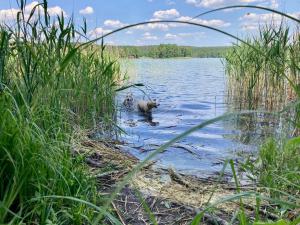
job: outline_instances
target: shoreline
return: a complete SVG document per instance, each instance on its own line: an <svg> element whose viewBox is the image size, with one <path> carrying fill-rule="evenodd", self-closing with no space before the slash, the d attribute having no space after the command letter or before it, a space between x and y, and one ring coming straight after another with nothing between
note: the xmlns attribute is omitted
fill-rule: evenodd
<svg viewBox="0 0 300 225"><path fill-rule="evenodd" d="M150 221L149 216L145 207L141 207L141 201L144 199L157 221L163 221L158 224L189 224L196 215L212 202L217 202L229 196L234 196L237 192L236 187L230 183L213 179L198 178L191 175L185 175L179 174L171 169L163 169L153 168L153 162L149 162L142 170L135 174L133 179L122 190L112 204L115 212L124 224L140 224L144 221ZM105 143L85 137L81 138L76 147L76 152L86 154L86 162L91 173L97 180L100 195L108 195L112 193L116 184L138 164L139 160L133 156L117 148L115 142ZM217 205L213 213L205 212L203 224L213 224L214 220L221 224L229 224L232 214L240 208L239 199L235 201L227 202ZM254 211L255 199L250 199L243 203L250 217L254 218ZM241 186L242 191L253 191L257 187L249 186ZM269 218L273 216L268 215Z"/></svg>

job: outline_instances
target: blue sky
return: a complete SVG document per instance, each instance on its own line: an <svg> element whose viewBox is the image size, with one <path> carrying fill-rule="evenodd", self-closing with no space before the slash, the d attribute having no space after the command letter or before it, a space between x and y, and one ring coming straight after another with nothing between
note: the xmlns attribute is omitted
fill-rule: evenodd
<svg viewBox="0 0 300 225"><path fill-rule="evenodd" d="M300 0L48 0L50 11L52 15L64 11L69 19L73 14L77 24L81 24L84 16L87 19L90 37L92 38L128 24L145 21L166 19L189 20L194 16L207 10L224 6L236 4L246 4L267 6L300 17ZM123 31L105 39L106 43L121 45L143 45L165 43L175 43L181 45L204 46L209 46L230 45L234 40L216 32L199 27L165 24L152 24ZM282 19L278 16L267 12L250 9L240 9L221 12L217 12L200 18L194 22L212 26L243 38L256 32L259 25L269 21L272 19L278 22ZM0 0L0 22L7 22L13 17L17 9L16 0ZM27 1L28 10L38 1Z"/></svg>

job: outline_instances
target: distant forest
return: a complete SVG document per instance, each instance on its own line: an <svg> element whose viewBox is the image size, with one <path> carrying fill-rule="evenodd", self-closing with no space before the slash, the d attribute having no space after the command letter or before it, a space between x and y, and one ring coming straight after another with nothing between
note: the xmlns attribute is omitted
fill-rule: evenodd
<svg viewBox="0 0 300 225"><path fill-rule="evenodd" d="M117 51L120 56L126 58L138 58L142 57L161 58L184 57L212 58L216 58L223 57L228 51L231 47L200 47L184 46L180 46L173 44L159 44L161 45L138 46L121 46L115 47L109 46Z"/></svg>

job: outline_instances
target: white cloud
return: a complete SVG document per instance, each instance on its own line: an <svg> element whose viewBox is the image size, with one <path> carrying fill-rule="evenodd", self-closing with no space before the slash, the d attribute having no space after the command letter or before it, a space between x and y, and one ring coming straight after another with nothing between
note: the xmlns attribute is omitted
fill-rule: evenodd
<svg viewBox="0 0 300 225"><path fill-rule="evenodd" d="M113 20L109 19L104 21L104 25L111 28L118 28L128 25L124 23L122 23L122 22L118 20Z"/></svg>
<svg viewBox="0 0 300 225"><path fill-rule="evenodd" d="M217 8L231 5L244 4L263 4L273 8L278 8L279 5L278 0L185 0L186 3L189 4L193 5L197 7L212 8Z"/></svg>
<svg viewBox="0 0 300 225"><path fill-rule="evenodd" d="M133 34L133 31L129 30L125 32L127 33L125 34Z"/></svg>
<svg viewBox="0 0 300 225"><path fill-rule="evenodd" d="M186 0L185 2L188 4L195 5L193 6L200 7L210 8L213 7L219 7L223 6L223 5L225 2L225 0Z"/></svg>
<svg viewBox="0 0 300 225"><path fill-rule="evenodd" d="M262 2L265 0L239 0L239 2L244 3L253 3Z"/></svg>
<svg viewBox="0 0 300 225"><path fill-rule="evenodd" d="M188 33L190 32L186 32L184 33L178 33L178 36L185 38L190 37L196 37L194 38L204 37L205 33L203 32L192 32Z"/></svg>
<svg viewBox="0 0 300 225"><path fill-rule="evenodd" d="M169 32L165 34L162 37L154 35L150 32L145 32L140 39L137 39L136 42L137 45L146 45L150 43L152 44L167 43L176 43L180 45L185 45L191 41L193 42L195 41L199 41L199 39L205 37L205 33L203 32L195 32L177 33L173 33Z"/></svg>
<svg viewBox="0 0 300 225"><path fill-rule="evenodd" d="M40 3L36 1L34 1L30 3L25 6L25 12L26 12L30 13L34 7L35 7ZM42 7L38 7L36 8L40 8Z"/></svg>
<svg viewBox="0 0 300 225"><path fill-rule="evenodd" d="M149 23L151 24L141 25L134 27L134 29L138 30L142 30L146 31L151 30L156 30L154 29L158 30L167 31L169 28L168 24L164 23ZM158 21L155 19L151 19L148 21Z"/></svg>
<svg viewBox="0 0 300 225"><path fill-rule="evenodd" d="M52 16L61 15L63 12L64 16L67 16L67 13L59 6L55 6L53 7L48 7L47 11L50 16ZM42 6L36 6L40 3L38 1L34 1L30 3L25 6L25 14L30 14L34 7L36 7L36 10L42 10Z"/></svg>
<svg viewBox="0 0 300 225"><path fill-rule="evenodd" d="M247 31L258 30L259 26L256 24L242 24L241 26L242 30Z"/></svg>
<svg viewBox="0 0 300 225"><path fill-rule="evenodd" d="M239 18L239 19L241 22L241 26L243 30L254 30L258 29L260 25L264 24L268 24L279 25L285 18L280 15L273 13L258 14L254 13L248 13ZM292 16L298 18L300 17L300 12L296 12L288 14Z"/></svg>
<svg viewBox="0 0 300 225"><path fill-rule="evenodd" d="M64 16L67 16L67 14L61 7L57 6L53 7L49 7L48 10L49 15L52 16L61 15L63 12Z"/></svg>
<svg viewBox="0 0 300 225"><path fill-rule="evenodd" d="M165 34L164 38L167 39L168 39L171 40L169 39L173 40L178 38L178 36L174 34L168 33L166 34Z"/></svg>
<svg viewBox="0 0 300 225"><path fill-rule="evenodd" d="M194 38L198 39L204 37L205 33L203 32L186 32L182 33L178 33L174 34L170 33L165 34L164 38L170 40L175 40L179 41L186 40L188 38Z"/></svg>
<svg viewBox="0 0 300 225"><path fill-rule="evenodd" d="M147 32L143 34L143 39L146 40L158 40L158 37L154 35L150 34L152 33Z"/></svg>
<svg viewBox="0 0 300 225"><path fill-rule="evenodd" d="M88 6L85 8L80 10L79 13L83 15L89 15L94 13L94 9L90 6Z"/></svg>
<svg viewBox="0 0 300 225"><path fill-rule="evenodd" d="M146 29L156 29L164 31L167 31L169 28L168 24L164 23L149 23L151 24L147 24ZM155 19L150 19L150 21L155 21Z"/></svg>
<svg viewBox="0 0 300 225"><path fill-rule="evenodd" d="M133 29L140 30L146 30L146 25L140 25L133 27Z"/></svg>
<svg viewBox="0 0 300 225"><path fill-rule="evenodd" d="M270 13L262 14L250 13L248 13L246 14L239 19L246 21L259 23L261 22L266 23L274 21L281 21L282 18L283 17L277 14Z"/></svg>
<svg viewBox="0 0 300 225"><path fill-rule="evenodd" d="M291 13L290 15L298 19L300 19L300 10L299 12Z"/></svg>
<svg viewBox="0 0 300 225"><path fill-rule="evenodd" d="M151 23L149 24L136 26L134 29L139 30L149 31L150 30L156 30L167 31L171 28L188 26L187 24L177 23ZM175 21L179 20L180 21L188 21L201 24L208 26L219 27L227 27L231 25L230 23L219 19L206 20L202 19L193 19L192 17L186 16L183 16L176 18ZM153 18L148 21L160 21L157 19Z"/></svg>
<svg viewBox="0 0 300 225"><path fill-rule="evenodd" d="M16 8L13 8L9 9L4 9L0 10L0 22L7 22L12 21L17 19L17 15L20 10ZM24 15L25 19L29 18L29 16L32 10L33 10L35 6L36 8L36 10L40 10L41 8L41 6L36 7L36 6L40 3L36 1L33 1L25 6ZM48 12L50 16L61 15L62 12L66 17L67 15L67 14L62 8L58 6L53 6L55 7L50 7L48 8Z"/></svg>
<svg viewBox="0 0 300 225"><path fill-rule="evenodd" d="M0 22L3 22L12 20L17 18L17 13L20 11L16 9L11 8L13 9L1 10L0 11Z"/></svg>
<svg viewBox="0 0 300 225"><path fill-rule="evenodd" d="M269 24L271 23L277 25L275 24L279 24L282 19L282 18L280 15L271 13L261 14L252 13L248 13L238 19L242 21L241 26L243 30L245 30L249 31L250 30L256 30L259 28L260 24Z"/></svg>
<svg viewBox="0 0 300 225"><path fill-rule="evenodd" d="M185 2L188 4L197 5L198 3L198 1L196 0L186 0Z"/></svg>
<svg viewBox="0 0 300 225"><path fill-rule="evenodd" d="M92 38L98 37L106 34L112 31L113 30L105 29L101 28L103 27L100 27L96 28L92 30L88 33Z"/></svg>
<svg viewBox="0 0 300 225"><path fill-rule="evenodd" d="M143 38L146 40L158 40L158 37L156 36L148 36Z"/></svg>
<svg viewBox="0 0 300 225"><path fill-rule="evenodd" d="M218 19L207 20L201 19L198 18L194 19L188 16L182 16L177 19L177 20L182 21L188 21L201 24L208 26L217 27L227 27L231 25L229 22L226 22L222 20ZM184 24L172 24L170 25L174 27L179 26L184 26Z"/></svg>
<svg viewBox="0 0 300 225"><path fill-rule="evenodd" d="M180 16L180 14L177 10L173 8L173 9L166 10L162 10L156 11L153 13L153 17L156 19L168 19L175 18Z"/></svg>

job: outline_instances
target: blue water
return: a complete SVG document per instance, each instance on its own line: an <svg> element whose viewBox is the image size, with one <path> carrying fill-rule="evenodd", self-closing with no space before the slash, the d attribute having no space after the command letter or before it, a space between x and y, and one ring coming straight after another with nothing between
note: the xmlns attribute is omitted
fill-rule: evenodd
<svg viewBox="0 0 300 225"><path fill-rule="evenodd" d="M223 114L229 110L229 106L225 103L226 91L226 77L221 59L133 59L122 62L122 69L128 73L129 83L142 83L146 86L140 89L134 88L123 91L118 97L118 103L120 107L118 118L119 125L127 132L120 138L127 143L122 148L139 158L143 159L152 151L146 151L153 149L178 135L196 125L207 120ZM193 133L179 142L182 146L188 146L197 154L192 154L180 148L171 147L156 157L157 161L156 165L165 168L171 167L183 173L201 176L208 176L213 175L220 171L222 167L222 161L229 158L236 158L238 152L251 151L256 148L248 143L244 144L233 136L240 135L241 131L235 129L234 122L228 121L219 121ZM158 108L153 110L151 121L136 110L128 111L122 107L122 102L125 96L128 92L132 92L135 100L152 98L157 99L160 104Z"/></svg>

